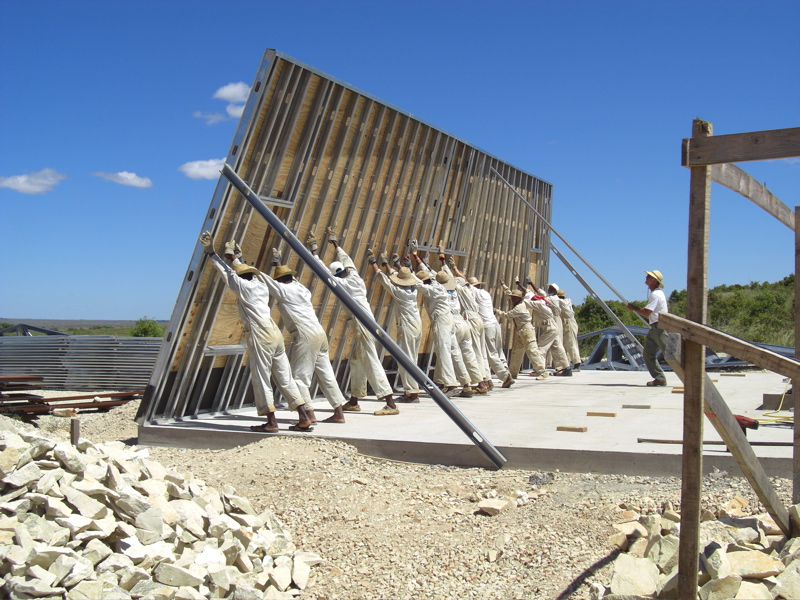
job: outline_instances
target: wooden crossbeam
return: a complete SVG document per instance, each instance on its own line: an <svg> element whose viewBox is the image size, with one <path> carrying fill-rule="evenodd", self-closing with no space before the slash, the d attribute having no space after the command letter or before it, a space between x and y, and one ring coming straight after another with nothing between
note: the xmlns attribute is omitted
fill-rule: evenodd
<svg viewBox="0 0 800 600"><path fill-rule="evenodd" d="M754 345L708 326L693 322L673 314L663 313L659 317L659 327L671 332L679 334L685 339L722 351L760 367L793 379L800 379L800 363L794 360Z"/></svg>
<svg viewBox="0 0 800 600"><path fill-rule="evenodd" d="M704 404L703 411L732 454L767 511L786 535L790 534L790 520L788 512L781 502L769 479L742 430L724 399L706 374L705 374L703 392ZM680 337L676 335L670 335L665 356L668 363L685 385L687 382L681 358ZM659 317L659 324L667 314L663 312Z"/></svg>
<svg viewBox="0 0 800 600"><path fill-rule="evenodd" d="M800 156L800 127L791 128L702 137L684 138L683 143L682 165L689 168L707 166L717 164L788 158Z"/></svg>
<svg viewBox="0 0 800 600"><path fill-rule="evenodd" d="M713 165L710 170L711 178L718 183L743 196L795 231L795 221L794 212L763 185L743 170L731 163Z"/></svg>

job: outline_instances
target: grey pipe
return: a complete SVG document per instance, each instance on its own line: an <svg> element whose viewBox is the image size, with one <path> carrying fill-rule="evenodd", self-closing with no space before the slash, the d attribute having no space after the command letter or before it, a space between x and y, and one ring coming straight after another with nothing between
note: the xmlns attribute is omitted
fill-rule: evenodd
<svg viewBox="0 0 800 600"><path fill-rule="evenodd" d="M230 182L266 220L297 254L302 261L314 271L321 280L345 306L372 334L376 339L412 376L428 393L451 420L478 446L497 468L502 468L507 459L480 433L450 400L417 365L415 361L411 360L380 326L368 312L360 305L336 282L336 278L329 271L299 240L226 162L221 172Z"/></svg>

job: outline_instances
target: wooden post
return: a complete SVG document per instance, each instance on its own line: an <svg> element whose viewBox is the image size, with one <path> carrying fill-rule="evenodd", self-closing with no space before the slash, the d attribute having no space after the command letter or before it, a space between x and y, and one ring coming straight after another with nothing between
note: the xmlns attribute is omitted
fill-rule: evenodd
<svg viewBox="0 0 800 600"><path fill-rule="evenodd" d="M681 517L681 533L679 545L679 568L678 597L683 598L696 598L698 591L698 572L700 505L702 484L703 418L705 367L705 346L694 342L685 341L682 354L685 375L682 470ZM701 324L705 324L707 305L707 266L710 211L710 167L703 166L691 168L687 276L687 319ZM712 124L695 118L693 124L692 139L710 137L713 133Z"/></svg>
<svg viewBox="0 0 800 600"><path fill-rule="evenodd" d="M797 278L800 273L800 206L795 206L795 316L795 358L800 360L800 351L798 345L800 338L800 318L797 317L800 313L797 304L797 299L800 298L800 279ZM793 504L800 503L800 425L795 419L794 426L794 433L793 438L794 442L793 455L793 489L792 500ZM795 394L792 388L794 403L794 414L800 414L800 390ZM795 537L800 533L793 528L792 536Z"/></svg>
<svg viewBox="0 0 800 600"><path fill-rule="evenodd" d="M77 446L78 442L80 438L80 420L76 417L72 417L70 421L70 436L71 442L73 446Z"/></svg>

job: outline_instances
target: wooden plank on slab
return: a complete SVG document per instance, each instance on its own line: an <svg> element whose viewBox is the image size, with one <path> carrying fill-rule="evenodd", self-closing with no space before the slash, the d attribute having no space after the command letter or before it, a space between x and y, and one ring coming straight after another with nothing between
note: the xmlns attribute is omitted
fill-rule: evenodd
<svg viewBox="0 0 800 600"><path fill-rule="evenodd" d="M588 411L586 416L605 417L616 417L618 413L608 412L602 412Z"/></svg>
<svg viewBox="0 0 800 600"><path fill-rule="evenodd" d="M583 427L579 426L557 426L557 431L574 432L585 432L589 429L583 425Z"/></svg>

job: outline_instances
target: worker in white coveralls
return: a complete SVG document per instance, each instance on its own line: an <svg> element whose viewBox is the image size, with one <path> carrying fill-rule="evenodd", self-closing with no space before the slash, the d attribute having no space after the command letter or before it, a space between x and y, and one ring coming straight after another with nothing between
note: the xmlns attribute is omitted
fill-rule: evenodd
<svg viewBox="0 0 800 600"><path fill-rule="evenodd" d="M551 323L543 311L542 318L545 322L544 327L548 329L554 325L557 341L550 342L549 332L544 335L540 331L539 338L539 346L545 360L545 364L554 366L557 371L561 368L556 364L561 364L560 360L556 360L556 354L560 354L556 348L560 347L563 351L564 346L563 337L563 326L561 318L561 311L559 299L557 295L558 286L554 283L549 283L546 290L536 288L535 284L529 279L527 283L534 291L522 286L518 278L514 281L518 288L525 293L526 300L530 300L535 294L546 298L545 303L554 317ZM542 350L542 345L547 345L547 350ZM565 373L554 373L558 375L565 375ZM547 341L543 344L543 338Z"/></svg>
<svg viewBox="0 0 800 600"><path fill-rule="evenodd" d="M469 277L468 281L475 290L475 298L478 309L478 313L484 325L484 334L486 345L486 356L489 367L499 379L503 382L502 387L507 388L514 384L515 380L511 375L503 350L502 333L500 325L495 315L493 302L490 293L484 289L484 283L473 277Z"/></svg>
<svg viewBox="0 0 800 600"><path fill-rule="evenodd" d="M534 325L539 328L538 337L538 347L543 358L547 356L548 352L552 353L553 365L555 370L551 375L572 377L572 372L559 335L560 316L556 318L553 308L558 301L557 296L555 301L538 294L533 294L530 298L525 300L532 313Z"/></svg>
<svg viewBox="0 0 800 600"><path fill-rule="evenodd" d="M568 360L572 361L572 372L580 371L581 361L578 339L578 326L572 302L564 290L560 289L557 292L561 310L561 318L563 326L563 333L564 349L567 355Z"/></svg>
<svg viewBox="0 0 800 600"><path fill-rule="evenodd" d="M341 407L345 401L330 363L328 338L318 319L313 307L311 293L307 288L294 278L295 271L282 264L279 253L273 247L273 273L272 278L260 272L256 277L266 285L277 302L277 306L290 334L292 343L289 352L289 361L297 384L312 422L316 422L310 391L313 376L316 375L319 388L333 409L333 415L322 421L328 423L345 423L345 418ZM225 256L235 265L241 263L241 250L234 240L226 244Z"/></svg>
<svg viewBox="0 0 800 600"><path fill-rule="evenodd" d="M368 248L368 261L372 270L377 276L380 283L392 298L395 312L397 344L410 359L415 362L418 357L422 334L422 323L418 303L418 292L416 288L417 280L408 267L400 265L399 256L395 254L392 258L394 264L390 265L385 252L380 253L380 260L376 259L372 250ZM418 403L420 389L418 383L405 368L399 365L398 370L404 393L399 402ZM382 263L379 268L377 262Z"/></svg>
<svg viewBox="0 0 800 600"><path fill-rule="evenodd" d="M475 299L474 290L457 268L453 255L447 256L445 265L445 256L440 246L439 258L442 262L442 270L455 277L457 298L460 305L460 313L469 329L471 345L475 355L476 368L481 381L473 389L478 393L483 394L494 388L491 379L491 375L486 358L484 328L483 323L478 313L478 308Z"/></svg>
<svg viewBox="0 0 800 600"><path fill-rule="evenodd" d="M371 385L378 399L385 403L384 407L374 412L374 416L399 415L399 409L392 398L392 390L377 351L375 338L361 322L350 315L354 333L354 347L349 361L351 393L349 400L342 406L344 411L361 411L359 400L367 395L367 381ZM336 260L329 265L330 272L336 277L338 282L369 315L373 316L367 297L367 289L352 260L338 244L338 234L329 226L326 231L329 243L334 246L336 253ZM316 240L312 233L305 242L313 254L318 258Z"/></svg>
<svg viewBox="0 0 800 600"><path fill-rule="evenodd" d="M259 270L245 264L239 264L231 268L215 253L211 232L206 231L200 235L200 241L214 266L222 275L228 288L237 296L239 313L247 340L248 361L258 415L268 418L265 424L249 427L254 431L266 433L278 432L270 375L274 378L275 383L289 404L290 409L298 412L299 421L288 428L294 431L313 431L311 419L306 411L305 402L294 379L284 345L283 335L271 317L269 288L256 278Z"/></svg>
<svg viewBox="0 0 800 600"><path fill-rule="evenodd" d="M444 273L436 273L419 257L416 240L410 240L410 255L418 270L415 276L418 280L416 287L423 299L423 303L429 318L433 340L433 350L437 357L434 372L434 382L438 384L446 395L451 396L459 395L470 398L473 394L468 379L460 382L456 374L455 361L461 360L459 347L455 342L454 324L448 292L439 280L451 277Z"/></svg>
<svg viewBox="0 0 800 600"><path fill-rule="evenodd" d="M532 324L531 312L528 306L528 301L524 299L522 291L518 290L511 291L507 286L503 285L503 292L507 295L512 306L511 310L505 311L495 308L495 316L503 318L507 318L514 323L515 334L509 361L509 367L512 378L516 379L519 374L523 356L527 355L537 380L543 380L548 377L543 358L538 347L535 329Z"/></svg>

